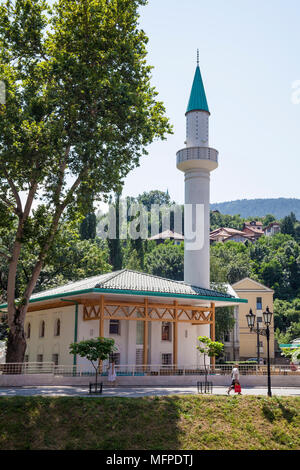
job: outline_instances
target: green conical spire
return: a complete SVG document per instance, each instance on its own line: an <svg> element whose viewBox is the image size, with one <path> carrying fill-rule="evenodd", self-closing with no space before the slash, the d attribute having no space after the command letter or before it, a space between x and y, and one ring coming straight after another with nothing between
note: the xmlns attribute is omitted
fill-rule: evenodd
<svg viewBox="0 0 300 470"><path fill-rule="evenodd" d="M191 92L188 104L187 110L186 112L197 110L200 110L209 112L206 96L200 70L198 63L197 64Z"/></svg>

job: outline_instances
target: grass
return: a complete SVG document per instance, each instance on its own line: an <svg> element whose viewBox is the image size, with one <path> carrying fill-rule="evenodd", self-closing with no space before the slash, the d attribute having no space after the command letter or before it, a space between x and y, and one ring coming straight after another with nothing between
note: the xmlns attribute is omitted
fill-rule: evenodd
<svg viewBox="0 0 300 470"><path fill-rule="evenodd" d="M31 449L64 450L82 449L121 450L244 450L300 450L300 399L295 397L269 398L250 396L228 396L182 395L164 397L123 398L43 397L0 397L0 450L27 450Z"/></svg>

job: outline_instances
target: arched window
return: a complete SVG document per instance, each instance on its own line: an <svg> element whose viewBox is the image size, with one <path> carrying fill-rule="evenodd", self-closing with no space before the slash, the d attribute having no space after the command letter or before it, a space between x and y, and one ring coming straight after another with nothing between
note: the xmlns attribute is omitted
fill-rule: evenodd
<svg viewBox="0 0 300 470"><path fill-rule="evenodd" d="M55 323L55 330L54 335L56 336L60 336L60 331L61 323L59 318L58 318Z"/></svg>
<svg viewBox="0 0 300 470"><path fill-rule="evenodd" d="M40 326L40 335L38 336L43 337L45 336L45 321L41 321Z"/></svg>
<svg viewBox="0 0 300 470"><path fill-rule="evenodd" d="M26 333L26 338L28 339L30 338L31 330L31 324L29 323L27 324Z"/></svg>

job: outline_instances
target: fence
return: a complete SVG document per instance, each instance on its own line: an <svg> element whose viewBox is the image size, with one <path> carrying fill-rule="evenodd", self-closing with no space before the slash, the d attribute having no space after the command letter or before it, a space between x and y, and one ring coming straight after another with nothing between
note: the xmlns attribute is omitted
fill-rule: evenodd
<svg viewBox="0 0 300 470"><path fill-rule="evenodd" d="M204 366L194 365L165 365L161 364L155 365L140 365L129 364L125 365L115 365L117 376L177 376L206 375L230 375L232 370L232 365L224 364L217 364L214 366L207 366L206 371ZM26 363L12 363L0 364L0 374L14 375L21 374L51 374L57 376L91 376L95 375L95 370L84 365L57 365L53 362L30 362ZM240 375L267 375L267 365L245 364L240 364L239 369ZM271 375L300 375L300 367L288 365L271 365ZM107 366L104 366L100 374L106 377L107 373Z"/></svg>

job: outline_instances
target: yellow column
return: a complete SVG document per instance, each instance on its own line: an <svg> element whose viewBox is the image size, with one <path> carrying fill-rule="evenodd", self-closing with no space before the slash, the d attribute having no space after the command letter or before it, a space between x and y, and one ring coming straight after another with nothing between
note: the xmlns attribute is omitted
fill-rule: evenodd
<svg viewBox="0 0 300 470"><path fill-rule="evenodd" d="M104 298L103 294L100 298L100 310L99 327L99 336L102 337L104 336Z"/></svg>

